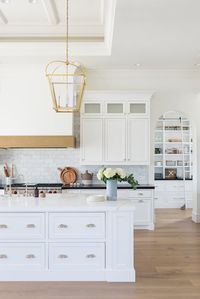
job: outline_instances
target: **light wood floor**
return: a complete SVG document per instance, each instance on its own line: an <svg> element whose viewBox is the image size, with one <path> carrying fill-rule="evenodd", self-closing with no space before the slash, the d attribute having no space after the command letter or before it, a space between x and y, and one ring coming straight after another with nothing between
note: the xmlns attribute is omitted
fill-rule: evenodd
<svg viewBox="0 0 200 299"><path fill-rule="evenodd" d="M135 236L135 259L137 275L137 281L135 284L129 283L106 283L102 282L84 283L71 283L61 282L57 283L43 282L38 283L34 282L6 283L0 283L0 299L115 299L200 299L200 224L194 224L191 220L191 210L183 211L175 209L167 209L163 210L157 210L156 215L157 223L155 232L145 231L136 231Z"/></svg>

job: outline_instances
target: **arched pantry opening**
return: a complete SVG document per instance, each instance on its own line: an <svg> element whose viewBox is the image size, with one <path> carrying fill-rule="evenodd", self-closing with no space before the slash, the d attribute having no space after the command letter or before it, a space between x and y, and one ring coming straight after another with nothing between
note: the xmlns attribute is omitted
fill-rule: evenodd
<svg viewBox="0 0 200 299"><path fill-rule="evenodd" d="M183 113L175 111L168 111L159 117L156 124L154 140L154 176L156 189L155 192L155 208L178 208L183 209L192 208L193 204L194 169L195 146L194 145L194 132L192 123L190 121Z"/></svg>

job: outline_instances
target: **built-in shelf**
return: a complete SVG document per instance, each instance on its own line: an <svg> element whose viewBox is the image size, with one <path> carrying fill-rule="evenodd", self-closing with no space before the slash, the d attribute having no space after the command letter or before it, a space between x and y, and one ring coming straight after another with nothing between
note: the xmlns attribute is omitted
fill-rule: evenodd
<svg viewBox="0 0 200 299"><path fill-rule="evenodd" d="M155 166L154 164L155 172L155 178L161 178L165 179L166 174L169 173L168 169L174 169L176 172L178 177L187 178L192 178L192 150L192 132L190 124L188 120L180 117L174 118L168 118L167 116L158 120L158 126L155 131L155 153ZM156 165L157 162L162 165ZM167 165L169 162L170 166ZM184 164L187 163L187 165Z"/></svg>

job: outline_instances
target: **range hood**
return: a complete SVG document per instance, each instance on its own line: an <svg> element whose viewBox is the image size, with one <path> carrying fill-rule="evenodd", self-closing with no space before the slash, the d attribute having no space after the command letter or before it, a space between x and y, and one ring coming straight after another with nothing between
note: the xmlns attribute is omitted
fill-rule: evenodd
<svg viewBox="0 0 200 299"><path fill-rule="evenodd" d="M67 147L75 148L76 146L76 137L74 136L0 136L0 148L69 148Z"/></svg>
<svg viewBox="0 0 200 299"><path fill-rule="evenodd" d="M19 129L15 131L15 134L0 134L0 148L74 148L79 146L80 134L80 113L76 112L72 116L68 124L62 123L60 127L57 128L57 133L65 131L66 128L62 129L65 125L68 129L68 133L71 135L62 133L60 134L49 134L32 134L32 130L30 135L28 134L21 134ZM40 125L39 124L38 132L39 133L40 129ZM4 130L2 128L1 132ZM11 132L15 129L9 131ZM21 131L23 131L23 127L22 129Z"/></svg>

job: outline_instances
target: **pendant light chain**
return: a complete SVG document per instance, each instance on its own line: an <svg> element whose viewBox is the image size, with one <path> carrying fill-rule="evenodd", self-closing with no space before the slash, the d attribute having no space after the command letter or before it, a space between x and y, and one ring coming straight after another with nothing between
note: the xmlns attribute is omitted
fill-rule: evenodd
<svg viewBox="0 0 200 299"><path fill-rule="evenodd" d="M68 43L69 33L69 0L66 0L66 61L68 64L69 54L69 47Z"/></svg>

